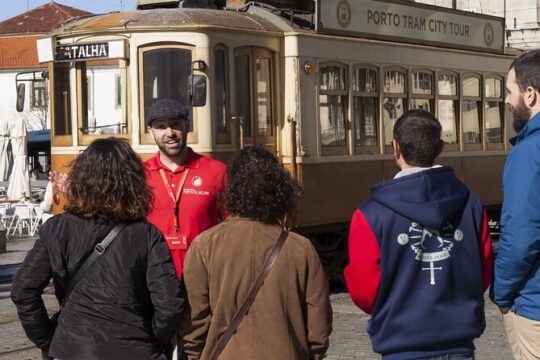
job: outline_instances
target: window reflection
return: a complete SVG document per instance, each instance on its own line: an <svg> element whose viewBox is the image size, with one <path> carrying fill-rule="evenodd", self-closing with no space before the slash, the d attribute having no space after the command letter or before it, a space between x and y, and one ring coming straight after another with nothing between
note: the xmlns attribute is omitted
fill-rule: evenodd
<svg viewBox="0 0 540 360"><path fill-rule="evenodd" d="M431 95L433 91L432 90L432 75L428 73L424 72L413 72L413 94L418 94Z"/></svg>
<svg viewBox="0 0 540 360"><path fill-rule="evenodd" d="M438 78L438 91L439 95L446 95L453 96L457 95L457 76L450 74L440 74Z"/></svg>
<svg viewBox="0 0 540 360"><path fill-rule="evenodd" d="M480 96L480 80L478 77L472 76L467 76L467 74L464 78L463 83L463 96L478 97Z"/></svg>
<svg viewBox="0 0 540 360"><path fill-rule="evenodd" d="M503 96L501 96L502 84L501 79L493 77L487 77L485 81L485 96L488 97L495 98L499 98Z"/></svg>
<svg viewBox="0 0 540 360"><path fill-rule="evenodd" d="M502 102L490 101L486 103L485 107L486 129L486 141L489 143L502 143L502 121L503 107Z"/></svg>
<svg viewBox="0 0 540 360"><path fill-rule="evenodd" d="M480 136L481 123L480 108L479 110L478 102L474 101L463 101L463 144L477 144L481 143L481 134Z"/></svg>
<svg viewBox="0 0 540 360"><path fill-rule="evenodd" d="M403 98L395 97L385 97L383 100L383 119L385 130L385 144L389 146L392 142L393 134L393 127L396 121L405 111L403 106L404 100Z"/></svg>
<svg viewBox="0 0 540 360"><path fill-rule="evenodd" d="M397 70L386 70L385 73L385 77L384 92L397 93L406 93L405 73Z"/></svg>
<svg viewBox="0 0 540 360"><path fill-rule="evenodd" d="M235 70L236 104L236 111L239 117L243 117L243 131L244 137L251 137L251 109L250 86L250 68L249 63L250 59L250 55L241 55L235 57Z"/></svg>
<svg viewBox="0 0 540 360"><path fill-rule="evenodd" d="M271 119L271 113L270 115L271 105L270 72L270 59L266 58L257 58L256 63L257 72L256 73L257 95L257 134L263 136L272 136Z"/></svg>
<svg viewBox="0 0 540 360"><path fill-rule="evenodd" d="M449 144L453 144L457 143L457 123L456 110L457 108L455 100L438 100L438 118L441 124L442 128L441 138L445 143Z"/></svg>
<svg viewBox="0 0 540 360"><path fill-rule="evenodd" d="M145 51L143 55L143 72L144 94L144 118L146 118L147 112L150 106L159 99L168 98L174 99L184 104L189 104L187 91L188 77L191 73L191 51L187 49L175 48L162 48L158 49Z"/></svg>
<svg viewBox="0 0 540 360"><path fill-rule="evenodd" d="M72 135L71 122L71 110L70 97L71 91L70 86L69 67L69 63L55 63L54 66L54 112L54 129L55 135Z"/></svg>
<svg viewBox="0 0 540 360"><path fill-rule="evenodd" d="M353 75L353 92L377 92L377 72L373 70L369 69L365 69L355 68Z"/></svg>
<svg viewBox="0 0 540 360"><path fill-rule="evenodd" d="M355 126L355 144L358 145L368 146L377 145L377 111L378 99L374 97L361 97L355 96L353 99L353 114Z"/></svg>
<svg viewBox="0 0 540 360"><path fill-rule="evenodd" d="M326 147L339 147L346 146L346 130L345 126L347 110L347 99L346 68L334 65L323 66L320 69L320 78L319 113L322 145Z"/></svg>
<svg viewBox="0 0 540 360"><path fill-rule="evenodd" d="M226 75L227 71L226 64L226 52L221 49L217 49L214 54L215 70L214 75L215 79L214 88L216 110L215 113L215 125L217 134L223 134L226 136L228 132L226 94ZM231 141L228 138L223 141L216 141L219 143L227 143Z"/></svg>

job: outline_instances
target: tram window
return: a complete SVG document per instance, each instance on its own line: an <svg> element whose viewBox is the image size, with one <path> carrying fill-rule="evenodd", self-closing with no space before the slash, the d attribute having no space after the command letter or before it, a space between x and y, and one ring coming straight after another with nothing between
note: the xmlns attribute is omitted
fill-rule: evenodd
<svg viewBox="0 0 540 360"><path fill-rule="evenodd" d="M80 63L81 100L81 118L79 122L79 129L83 136L88 135L106 135L127 134L127 125L125 113L123 111L121 101L121 88L118 81L121 80L121 70L118 60L94 60Z"/></svg>
<svg viewBox="0 0 540 360"><path fill-rule="evenodd" d="M463 140L464 148L468 144L481 144L482 141L481 136L481 131L482 127L481 122L481 111L480 76L473 74L466 74L463 78L462 85L463 87L462 92L463 96L462 109L462 120Z"/></svg>
<svg viewBox="0 0 540 360"><path fill-rule="evenodd" d="M433 113L434 109L433 108L434 91L433 90L433 76L430 72L424 71L413 71L412 76L412 98L411 103L412 109L421 109Z"/></svg>
<svg viewBox="0 0 540 360"><path fill-rule="evenodd" d="M447 144L457 144L458 140L457 123L458 119L457 112L458 107L457 80L457 75L450 73L442 73L438 75L437 84L438 99L437 102L437 115L442 127L441 139Z"/></svg>
<svg viewBox="0 0 540 360"><path fill-rule="evenodd" d="M393 127L396 121L406 110L406 91L407 87L406 82L406 75L404 70L394 70L390 69L385 71L384 76L384 94L382 110L383 110L384 137L385 145L390 146L392 142L393 134ZM391 149L387 149L387 151L391 151Z"/></svg>
<svg viewBox="0 0 540 360"><path fill-rule="evenodd" d="M257 58L256 61L257 107L257 112L258 116L257 123L257 134L260 136L272 136L271 97L271 78L270 59L266 58Z"/></svg>
<svg viewBox="0 0 540 360"><path fill-rule="evenodd" d="M69 63L55 63L54 66L54 119L54 135L59 136L68 136L72 134L71 125L71 105L70 96L71 92L70 81L70 74L69 76L70 68ZM56 138L53 136L53 142L56 142ZM69 142L71 145L71 138Z"/></svg>
<svg viewBox="0 0 540 360"><path fill-rule="evenodd" d="M182 48L157 48L144 51L142 58L143 64L143 80L144 114L143 118L146 118L147 112L151 105L158 100L168 98L176 100L184 104L188 104L188 96L187 91L188 77L191 73L191 68L192 56L190 50Z"/></svg>
<svg viewBox="0 0 540 360"><path fill-rule="evenodd" d="M321 130L321 140L323 148L341 148L346 152L346 128L347 100L348 94L346 77L347 72L345 66L335 65L321 65L320 70L319 99L319 114ZM328 154L337 154L334 152L325 152Z"/></svg>
<svg viewBox="0 0 540 360"><path fill-rule="evenodd" d="M377 127L379 97L378 99L377 72L375 69L357 67L353 69L352 85L353 95L352 114L354 126L354 139L356 147L376 146L378 143ZM356 150L362 152L361 148Z"/></svg>
<svg viewBox="0 0 540 360"><path fill-rule="evenodd" d="M214 84L215 104L215 120L216 142L222 144L230 143L230 135L228 119L227 94L227 78L226 74L228 74L227 59L227 53L225 49L218 48L214 52L214 76L215 80Z"/></svg>
<svg viewBox="0 0 540 360"><path fill-rule="evenodd" d="M503 125L504 107L502 87L502 77L487 76L485 80L485 103L484 107L485 115L485 128L486 148L502 148L503 144Z"/></svg>
<svg viewBox="0 0 540 360"><path fill-rule="evenodd" d="M243 133L244 137L251 137L251 105L250 88L251 90L250 81L250 55L240 55L235 57L235 77L236 99L236 113L243 118Z"/></svg>

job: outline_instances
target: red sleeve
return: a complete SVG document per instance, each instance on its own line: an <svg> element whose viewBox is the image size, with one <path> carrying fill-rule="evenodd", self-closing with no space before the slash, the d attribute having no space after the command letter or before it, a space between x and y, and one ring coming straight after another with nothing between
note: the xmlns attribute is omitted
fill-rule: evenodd
<svg viewBox="0 0 540 360"><path fill-rule="evenodd" d="M489 229L489 224L486 210L484 209L483 213L482 224L481 229L480 246L483 275L483 291L487 290L490 285L492 281L494 257L492 249L492 243L490 234Z"/></svg>
<svg viewBox="0 0 540 360"><path fill-rule="evenodd" d="M349 235L349 264L345 269L344 273L347 285L351 298L355 304L365 312L370 314L373 308L378 292L381 277L380 260L380 248L373 232L364 215L360 210L356 210L352 217Z"/></svg>

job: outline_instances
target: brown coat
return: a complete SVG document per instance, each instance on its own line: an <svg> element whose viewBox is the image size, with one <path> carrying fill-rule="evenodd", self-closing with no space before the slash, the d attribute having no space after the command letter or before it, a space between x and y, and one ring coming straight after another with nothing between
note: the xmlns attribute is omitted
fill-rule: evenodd
<svg viewBox="0 0 540 360"><path fill-rule="evenodd" d="M321 359L327 350L332 320L332 313L328 292L328 283L317 254L309 240L295 233L290 233L272 269L248 313L220 356L220 360L274 359L278 360ZM184 266L184 278L190 305L186 311L181 329L184 349L188 359L208 359L218 337L222 335L236 311L242 304L252 283L260 271L265 260L280 233L281 228L242 218L231 216L222 223L206 231L197 237L188 251Z"/></svg>

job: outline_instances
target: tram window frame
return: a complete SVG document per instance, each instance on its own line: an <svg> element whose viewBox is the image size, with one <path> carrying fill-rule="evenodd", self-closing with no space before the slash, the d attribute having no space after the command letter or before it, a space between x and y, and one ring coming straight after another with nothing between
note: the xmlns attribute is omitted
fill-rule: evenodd
<svg viewBox="0 0 540 360"><path fill-rule="evenodd" d="M460 120L460 128L462 149L466 151L471 150L483 150L484 133L483 128L484 127L482 102L483 84L481 75L477 73L466 72L461 75L461 93ZM465 109L468 104L476 104L476 114L478 121L478 136L479 138L477 142L466 142L465 123ZM468 94L466 88L468 79L475 79L477 82L477 88L475 94Z"/></svg>
<svg viewBox="0 0 540 360"><path fill-rule="evenodd" d="M50 99L51 114L52 146L69 146L73 144L72 131L72 108L71 99L72 93L71 74L74 67L74 63L68 62L59 62L55 63L51 63L49 67L49 73L50 79L49 83L50 91L53 95ZM58 126L61 121L65 130L61 134L58 132L60 127ZM59 99L61 98L60 91L65 95L65 99L61 101ZM67 87L60 86L59 82L63 82ZM61 116L60 112L64 113Z"/></svg>
<svg viewBox="0 0 540 360"><path fill-rule="evenodd" d="M505 92L504 88L505 80L503 75L495 74L489 74L484 76L484 99L483 103L484 117L484 127L483 125L485 148L488 150L500 150L504 149L505 135L505 109L504 96ZM501 142L491 143L489 141L487 125L488 105L490 103L497 103L499 109L500 129L500 136ZM495 79L500 81L499 96L488 96L489 94L487 89L488 79Z"/></svg>
<svg viewBox="0 0 540 360"><path fill-rule="evenodd" d="M275 53L271 50L266 48L254 46L245 46L234 49L234 52L235 100L236 117L243 116L239 111L242 105L249 106L249 122L243 121L249 125L247 132L244 128L243 145L261 145L275 153L277 150L277 144L278 122L276 116L277 112L276 105L277 100L275 90L276 85L275 72ZM267 102L261 103L258 90L259 82L258 78L260 66L258 64L258 59L265 59L269 61L268 71L268 90L265 92ZM248 89L242 89L249 94L242 99L239 95L241 88L239 85L237 60L242 57L247 57L247 75L246 80L248 84ZM264 107L261 105L266 105L267 121L267 128L269 133L259 134L259 110Z"/></svg>
<svg viewBox="0 0 540 360"><path fill-rule="evenodd" d="M381 104L381 132L382 144L384 148L384 152L388 155L393 153L392 141L393 137L393 128L397 119L408 110L409 106L408 98L409 100L409 84L408 71L406 68L398 66L385 66L381 72L381 89L382 93ZM387 98L401 99L402 110L400 115L397 115L390 125L388 121L385 118L385 110L384 105ZM394 71L403 74L404 83L403 86L404 92L391 92L386 90L387 83L386 78L387 72L391 72ZM387 141L387 135L389 138L389 144Z"/></svg>
<svg viewBox="0 0 540 360"><path fill-rule="evenodd" d="M127 112L127 100L125 106L117 107L116 100L116 95L117 75L126 78L126 67L125 60L119 59L103 60L95 60L95 67L99 70L105 70L118 69L119 74L113 74L113 96L111 109L116 110L121 110L120 115L120 122L117 124L122 124L119 131L112 133L90 134L83 131L85 124L89 124L88 113L96 111L95 106L95 93L88 90L88 84L92 87L96 86L95 74L90 78L87 77L88 65L89 61L76 62L77 109L77 133L79 145L88 145L97 138L107 138L112 136L131 140L130 134L131 126ZM127 93L120 95L121 99L128 99ZM127 85L126 89L121 91L127 91ZM87 81L83 81L86 77ZM89 78L92 81L88 82Z"/></svg>
<svg viewBox="0 0 540 360"><path fill-rule="evenodd" d="M421 109L414 105L415 100L428 100L429 106L430 107L429 112L433 114L435 113L435 107L434 103L435 95L435 75L433 71L428 69L422 68L415 68L410 71L411 75L410 82L410 102L409 109ZM430 84L431 82L431 93L428 94L424 93L416 93L414 85L416 81L415 78L415 74L425 74L431 77Z"/></svg>
<svg viewBox="0 0 540 360"><path fill-rule="evenodd" d="M146 52L158 50L173 49L187 50L191 53L190 67L193 59L197 59L196 46L177 42L161 42L159 43L151 43L142 45L138 47L138 70L139 86L138 90L139 118L139 131L140 143L144 145L155 144L155 142L151 135L147 130L145 123L145 97L144 74L144 56ZM192 106L191 117L191 130L187 136L187 144L193 144L198 142L198 133L197 108ZM186 93L187 91L187 84L186 86ZM190 106L190 104L185 105Z"/></svg>
<svg viewBox="0 0 540 360"><path fill-rule="evenodd" d="M441 122L441 126L444 126L443 121L441 121L441 101L451 101L453 107L454 119L454 135L456 140L455 143L449 143L444 140L443 136L444 132L444 128L442 129L441 138L444 142L444 151L460 151L460 109L459 105L460 87L460 78L459 74L453 71L443 70L436 72L435 82L436 86L435 88L436 92L436 117ZM455 94L441 94L440 86L441 76L453 76L455 79Z"/></svg>
<svg viewBox="0 0 540 360"><path fill-rule="evenodd" d="M380 137L379 112L380 96L379 73L379 68L375 66L367 64L357 64L352 67L351 88L352 93L351 108L351 123L353 132L352 139L354 146L354 150L355 154L377 154L380 152L379 147ZM360 144L358 134L360 130L360 118L357 119L357 107L355 106L358 99L369 99L373 101L374 121L374 136L375 144ZM374 72L375 86L373 90L359 89L355 89L356 77L356 73L361 70ZM365 116L361 119L365 121Z"/></svg>
<svg viewBox="0 0 540 360"><path fill-rule="evenodd" d="M319 63L318 68L317 87L318 91L317 98L317 104L319 133L320 139L321 155L326 156L341 155L345 155L349 154L349 122L348 118L349 114L349 73L347 64L330 61ZM323 135L322 130L321 118L322 114L321 109L321 99L323 96L330 97L336 97L341 98L343 122L343 143L334 146L330 145L324 145L322 139ZM342 89L334 90L322 89L322 69L327 67L334 67L344 70L343 80L344 82L344 88ZM329 124L331 122L327 119Z"/></svg>
<svg viewBox="0 0 540 360"><path fill-rule="evenodd" d="M230 97L230 75L229 68L230 64L229 55L229 50L224 44L217 44L213 50L213 60L214 64L213 69L214 82L213 101L215 116L212 116L215 136L215 143L220 145L225 144L231 144ZM217 61L217 52L223 52L223 67L218 70ZM223 86L221 97L217 89L218 81L217 83L218 76L222 76ZM225 131L221 131L219 122L221 121L224 126ZM220 113L224 117L220 119Z"/></svg>

